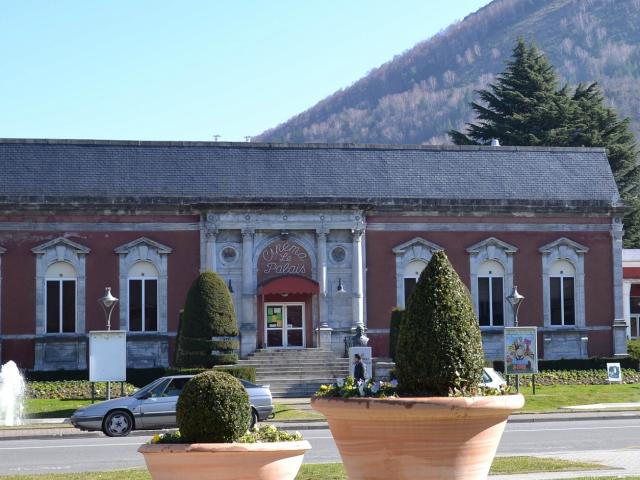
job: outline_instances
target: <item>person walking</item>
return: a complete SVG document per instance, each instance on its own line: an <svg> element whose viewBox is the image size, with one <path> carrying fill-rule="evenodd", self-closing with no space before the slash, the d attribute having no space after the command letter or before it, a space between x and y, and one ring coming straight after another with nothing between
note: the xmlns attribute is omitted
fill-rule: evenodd
<svg viewBox="0 0 640 480"><path fill-rule="evenodd" d="M365 367L363 363L360 355L356 353L354 356L354 363L355 361L354 370L354 378L356 382L363 381L365 381Z"/></svg>

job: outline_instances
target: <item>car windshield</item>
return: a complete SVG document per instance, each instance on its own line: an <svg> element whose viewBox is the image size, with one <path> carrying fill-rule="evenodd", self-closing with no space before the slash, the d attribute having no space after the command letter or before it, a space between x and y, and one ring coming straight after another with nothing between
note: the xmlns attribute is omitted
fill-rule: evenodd
<svg viewBox="0 0 640 480"><path fill-rule="evenodd" d="M147 395L147 393L153 391L163 383L166 383L167 378L163 377L156 380L142 387L132 395L136 398L140 398Z"/></svg>

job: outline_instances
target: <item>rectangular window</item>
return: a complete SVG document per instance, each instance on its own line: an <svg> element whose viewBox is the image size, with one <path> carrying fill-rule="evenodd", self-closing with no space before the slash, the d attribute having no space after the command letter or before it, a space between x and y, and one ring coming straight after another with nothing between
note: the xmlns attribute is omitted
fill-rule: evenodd
<svg viewBox="0 0 640 480"><path fill-rule="evenodd" d="M46 323L47 333L71 333L75 332L76 316L76 284L75 280L46 280Z"/></svg>
<svg viewBox="0 0 640 480"><path fill-rule="evenodd" d="M562 299L561 286L561 277L550 277L550 299L551 321L551 325L562 325L562 304L561 297Z"/></svg>
<svg viewBox="0 0 640 480"><path fill-rule="evenodd" d="M550 277L550 303L551 325L575 325L575 310L574 277Z"/></svg>
<svg viewBox="0 0 640 480"><path fill-rule="evenodd" d="M633 340L640 337L640 317L636 316L632 316L630 319L630 336Z"/></svg>
<svg viewBox="0 0 640 480"><path fill-rule="evenodd" d="M640 297L635 296L631 296L633 297L630 297L630 313L633 314L640 314Z"/></svg>
<svg viewBox="0 0 640 480"><path fill-rule="evenodd" d="M417 282L417 278L404 278L404 294L405 308L409 307L408 306L408 302L411 294Z"/></svg>
<svg viewBox="0 0 640 480"><path fill-rule="evenodd" d="M504 317L503 310L504 306L503 299L503 277L478 277L478 317L480 326L504 326Z"/></svg>
<svg viewBox="0 0 640 480"><path fill-rule="evenodd" d="M157 279L129 279L129 331L157 331L157 309Z"/></svg>
<svg viewBox="0 0 640 480"><path fill-rule="evenodd" d="M504 305L503 282L503 277L494 277L491 279L492 291L492 325L497 326L504 326Z"/></svg>
<svg viewBox="0 0 640 480"><path fill-rule="evenodd" d="M143 331L142 310L142 280L129 280L129 331Z"/></svg>
<svg viewBox="0 0 640 480"><path fill-rule="evenodd" d="M564 325L575 325L575 311L574 288L574 281L573 277L562 277L563 283L563 287Z"/></svg>
<svg viewBox="0 0 640 480"><path fill-rule="evenodd" d="M485 277L480 277L478 280L478 308L479 326L491 326L490 311L490 287L489 278Z"/></svg>

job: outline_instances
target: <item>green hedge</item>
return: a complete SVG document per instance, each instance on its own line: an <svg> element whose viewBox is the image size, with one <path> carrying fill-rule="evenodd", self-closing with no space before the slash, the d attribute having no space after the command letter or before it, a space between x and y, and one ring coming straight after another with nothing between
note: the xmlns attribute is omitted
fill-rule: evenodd
<svg viewBox="0 0 640 480"><path fill-rule="evenodd" d="M196 374L206 370L202 368L187 369L183 369L172 367L167 368L159 367L154 368L138 369L127 369L127 383L131 384L139 388L151 382L160 377L169 375ZM59 370L55 371L23 371L25 378L28 382L86 381L88 384L89 374L88 370ZM255 382L256 372L255 368L250 366L217 366L216 368L228 373L237 378ZM119 388L119 382L116 382L118 386L113 388Z"/></svg>
<svg viewBox="0 0 640 480"><path fill-rule="evenodd" d="M538 360L539 371L560 370L606 370L606 363L620 363L621 368L638 369L638 361L628 357L617 358L593 357L594 358L580 359ZM504 373L504 361L493 361L493 368Z"/></svg>

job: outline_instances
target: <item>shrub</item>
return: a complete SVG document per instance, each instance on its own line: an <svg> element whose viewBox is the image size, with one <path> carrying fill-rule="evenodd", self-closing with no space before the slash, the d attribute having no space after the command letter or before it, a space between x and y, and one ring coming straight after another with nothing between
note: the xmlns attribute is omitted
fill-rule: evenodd
<svg viewBox="0 0 640 480"><path fill-rule="evenodd" d="M628 353L630 357L636 361L636 368L640 369L640 339L635 339L628 342Z"/></svg>
<svg viewBox="0 0 640 480"><path fill-rule="evenodd" d="M220 276L213 272L204 272L198 276L191 286L187 295L184 311L181 316L176 345L175 365L181 367L210 367L214 365L236 363L239 344L237 337L238 333L236 318L231 295L225 283Z"/></svg>
<svg viewBox="0 0 640 480"><path fill-rule="evenodd" d="M395 362L396 358L397 345L399 333L401 326L404 310L402 309L394 308L391 313L390 325L389 344L389 355Z"/></svg>
<svg viewBox="0 0 640 480"><path fill-rule="evenodd" d="M428 395L445 396L452 393L469 392L476 389L481 380L484 357L480 331L472 305L469 293L450 263L444 252L436 252L420 277L409 299L398 341L396 370L400 391L403 395Z"/></svg>
<svg viewBox="0 0 640 480"><path fill-rule="evenodd" d="M250 404L248 395L240 381L228 374L214 370L209 370L194 377L186 384L178 400L176 410L176 418L182 439L189 443L223 443L236 441L247 431L251 418Z"/></svg>

